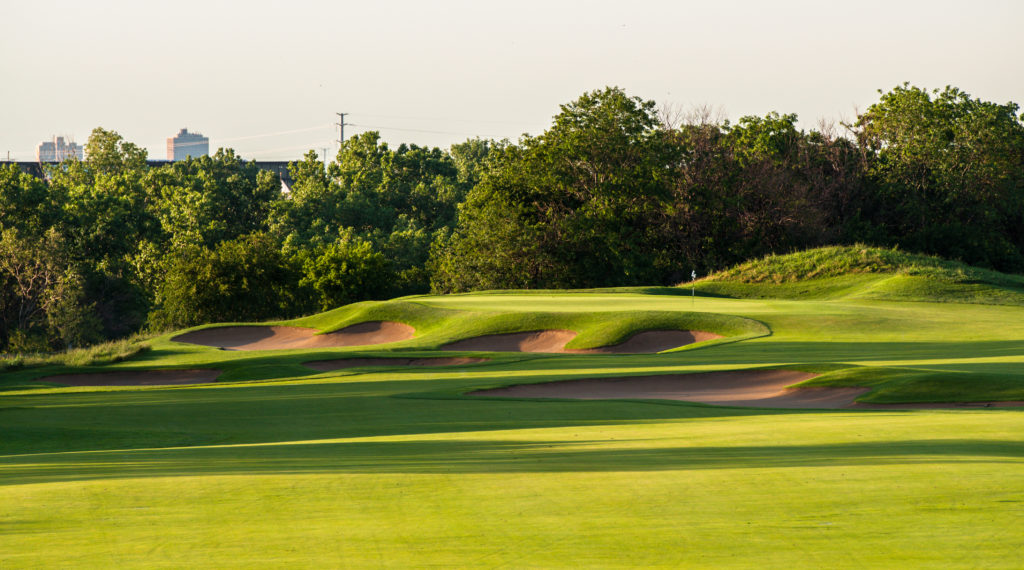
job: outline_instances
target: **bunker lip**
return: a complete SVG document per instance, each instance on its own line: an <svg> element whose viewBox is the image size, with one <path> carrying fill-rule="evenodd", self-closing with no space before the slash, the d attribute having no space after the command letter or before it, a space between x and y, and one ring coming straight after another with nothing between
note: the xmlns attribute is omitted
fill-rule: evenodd
<svg viewBox="0 0 1024 570"><path fill-rule="evenodd" d="M466 339L443 345L440 350L451 351L480 351L503 352L530 352L553 353L564 352L564 345L576 336L575 331L563 330L542 330L503 334L485 335Z"/></svg>
<svg viewBox="0 0 1024 570"><path fill-rule="evenodd" d="M636 333L625 341L619 344L589 349L569 349L564 352L594 354L646 354L655 353L687 345L714 339L724 338L720 335L704 331L682 330L649 330Z"/></svg>
<svg viewBox="0 0 1024 570"><path fill-rule="evenodd" d="M55 375L36 379L37 382L55 383L70 386L148 386L201 384L214 382L223 371L210 369L190 369L188 370L145 370L115 371L96 373L70 374Z"/></svg>
<svg viewBox="0 0 1024 570"><path fill-rule="evenodd" d="M701 373L630 377L597 378L519 385L471 392L466 395L477 396L523 398L598 399L653 399L686 401L726 406L780 408L836 409L850 406L857 397L869 391L869 387L835 388L824 387L806 388L787 388L792 385L813 378L818 374L789 370L734 370Z"/></svg>
<svg viewBox="0 0 1024 570"><path fill-rule="evenodd" d="M650 330L637 333L625 341L619 344L589 349L566 349L565 344L577 336L574 331L555 329L514 333L486 335L466 339L443 345L440 350L451 351L533 352L549 353L602 354L649 354L711 339L722 338L721 335L702 331L668 330Z"/></svg>
<svg viewBox="0 0 1024 570"><path fill-rule="evenodd" d="M417 367L450 366L487 362L486 358L458 357L424 357L420 358L359 358L326 360L303 362L304 366L323 372L349 368L379 366L406 366Z"/></svg>
<svg viewBox="0 0 1024 570"><path fill-rule="evenodd" d="M389 321L367 321L331 333L317 334L317 329L285 326L238 326L218 327L189 332L173 337L171 341L235 350L257 351L266 350L324 348L385 344L412 338L415 329L407 324Z"/></svg>

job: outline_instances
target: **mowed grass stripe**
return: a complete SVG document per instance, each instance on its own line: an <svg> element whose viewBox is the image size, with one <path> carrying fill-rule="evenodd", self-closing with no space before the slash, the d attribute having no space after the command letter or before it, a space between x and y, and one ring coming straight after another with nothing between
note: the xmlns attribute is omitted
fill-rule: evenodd
<svg viewBox="0 0 1024 570"><path fill-rule="evenodd" d="M178 564L200 567L231 567L326 563L361 566L390 565L577 565L581 563L638 566L703 565L765 565L860 567L899 560L916 565L1007 561L1023 543L1012 527L1021 517L1024 483L1018 416L1010 412L966 412L753 414L618 424L309 442L284 442L278 445L108 452L84 461L74 453L36 459L25 468L44 470L62 455L68 471L83 470L75 481L0 486L5 509L5 566L28 567L42 563L76 566ZM109 476L90 481L90 468Z"/></svg>
<svg viewBox="0 0 1024 570"><path fill-rule="evenodd" d="M31 368L0 380L0 567L136 567L429 566L772 567L1013 566L1024 546L1018 527L1024 516L1024 411L1012 409L929 411L790 411L713 407L678 402L495 400L462 397L467 390L557 379L772 367L801 369L821 374L808 384L872 386L874 401L1023 399L1024 307L864 299L851 281L818 298L738 299L604 291L563 294L477 294L360 304L290 323L333 331L360 319L414 320L418 336L397 346L242 354L154 339L151 350L107 369L212 367L223 370L230 383L168 389L38 388ZM577 322L596 340L624 334L644 318L602 329L602 320L640 312L671 314L688 323L701 313L753 320L770 328L771 335L656 355L488 354L489 363L446 369L377 368L307 374L303 361L343 357L428 356L448 339L521 325Z"/></svg>

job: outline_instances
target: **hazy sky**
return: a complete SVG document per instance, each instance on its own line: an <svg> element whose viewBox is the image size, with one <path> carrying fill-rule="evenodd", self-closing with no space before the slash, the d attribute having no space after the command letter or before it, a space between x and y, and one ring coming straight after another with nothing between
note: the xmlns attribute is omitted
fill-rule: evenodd
<svg viewBox="0 0 1024 570"><path fill-rule="evenodd" d="M151 158L166 158L165 140L184 126L210 137L212 147L233 147L248 159L294 159L310 148L335 150L337 112L348 112L346 135L374 128L390 143L446 146L473 136L516 139L523 133L540 134L561 105L590 90L616 84L632 95L681 106L712 105L731 118L774 111L798 114L805 129L821 119L846 119L877 100L877 92L907 81L922 87L956 86L984 100L1024 103L1024 4L1021 0L749 1L538 1L494 2L461 0L364 2L302 0L278 1L4 0L0 18L0 159L34 160L37 143L54 135L67 135L84 144L94 126L109 128L149 150Z"/></svg>

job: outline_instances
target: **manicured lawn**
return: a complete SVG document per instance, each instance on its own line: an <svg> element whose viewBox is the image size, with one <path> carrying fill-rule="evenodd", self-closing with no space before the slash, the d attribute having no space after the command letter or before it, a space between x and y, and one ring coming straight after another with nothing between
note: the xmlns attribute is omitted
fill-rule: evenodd
<svg viewBox="0 0 1024 570"><path fill-rule="evenodd" d="M331 331L372 315L406 316L417 328L417 338L377 350L349 348L245 353L154 341L152 350L110 368L211 367L226 370L222 383L191 387L62 388L37 386L31 379L54 371L27 369L0 377L0 567L643 567L1015 567L1024 546L1024 409L791 411L713 407L678 402L501 400L463 397L471 389L563 378L781 366L828 372L813 383L873 385L875 401L1024 399L1024 307L852 299L762 300L598 292L594 293L427 297L345 308L299 322ZM447 368L381 368L318 373L300 363L348 355L428 354L452 338L535 323L572 325L593 342L672 319L730 327L745 339L657 355L495 354L489 363Z"/></svg>

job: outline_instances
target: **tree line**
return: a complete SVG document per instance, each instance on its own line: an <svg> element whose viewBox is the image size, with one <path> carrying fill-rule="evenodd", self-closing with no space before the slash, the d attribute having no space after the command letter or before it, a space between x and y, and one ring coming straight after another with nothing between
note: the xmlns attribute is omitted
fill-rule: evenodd
<svg viewBox="0 0 1024 570"><path fill-rule="evenodd" d="M472 139L445 150L403 144L393 150L373 131L350 138L327 165L312 151L289 167L294 184L284 193L277 176L223 148L214 155L149 168L145 151L111 131L96 128L86 146L86 159L51 167L45 181L20 172L15 165L0 168L0 352L49 350L123 336L142 329L162 330L214 321L248 321L297 316L357 301L419 293L511 288L554 288L673 283L756 256L823 245L861 242L939 255L1005 271L1024 273L1024 123L1016 104L984 102L952 87L932 91L905 84L886 92L851 124L802 131L792 113L740 118L735 124L699 113L677 122L655 104L611 87L591 92L564 106L544 133L512 142Z"/></svg>

